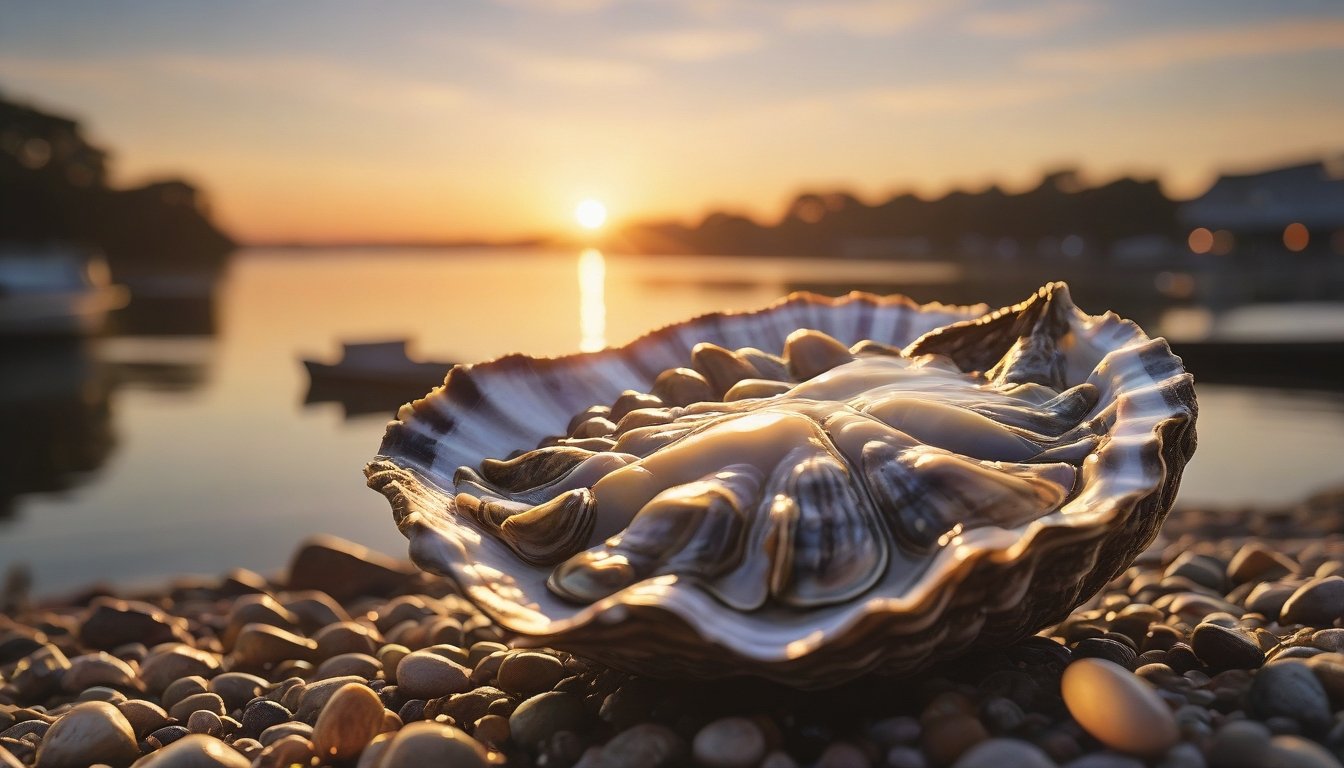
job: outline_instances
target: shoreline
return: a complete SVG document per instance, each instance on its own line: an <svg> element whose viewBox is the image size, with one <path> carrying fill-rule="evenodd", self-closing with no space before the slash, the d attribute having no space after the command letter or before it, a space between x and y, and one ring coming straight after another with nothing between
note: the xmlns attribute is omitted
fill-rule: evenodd
<svg viewBox="0 0 1344 768"><path fill-rule="evenodd" d="M1344 749L1344 499L1343 487L1274 508L1173 509L1157 541L1132 566L1058 625L1007 648L980 649L904 680L870 676L822 691L800 691L751 679L668 681L630 675L551 649L524 649L441 580L352 543L320 536L300 547L283 573L268 578L240 569L218 578L187 577L133 590L94 586L58 597L28 600L10 583L0 614L0 765L241 766L317 765L396 768L447 759L465 765L577 766L662 765L977 767L989 766L1104 766L1340 765Z"/></svg>

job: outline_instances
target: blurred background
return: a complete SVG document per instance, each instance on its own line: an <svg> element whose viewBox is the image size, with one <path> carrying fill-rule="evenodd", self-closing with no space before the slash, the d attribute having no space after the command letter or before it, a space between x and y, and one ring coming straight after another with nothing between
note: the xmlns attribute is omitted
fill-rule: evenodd
<svg viewBox="0 0 1344 768"><path fill-rule="evenodd" d="M447 366L517 351L554 356L618 344L698 312L758 307L792 290L900 292L922 301L1014 303L1048 280L1069 280L1080 307L1115 311L1168 338L1198 378L1201 439L1179 501L1228 506L1278 505L1344 482L1344 6L1334 2L1013 0L774 2L762 0L485 0L475 3L238 2L208 5L160 1L34 3L0 0L0 567L31 574L41 594L95 581L138 582L183 573L278 568L300 538L325 530L397 555L405 550L380 497L363 489L362 471L396 406L440 382Z"/></svg>

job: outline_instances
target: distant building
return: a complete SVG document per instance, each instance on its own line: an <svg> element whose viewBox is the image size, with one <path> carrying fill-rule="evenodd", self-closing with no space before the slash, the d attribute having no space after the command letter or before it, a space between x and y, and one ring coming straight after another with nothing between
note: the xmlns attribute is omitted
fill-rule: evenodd
<svg viewBox="0 0 1344 768"><path fill-rule="evenodd" d="M1256 244L1263 246L1280 243L1290 251L1338 249L1344 235L1344 155L1332 163L1316 161L1256 173L1221 176L1205 194L1180 206L1178 216L1189 232L1191 249L1198 253L1219 249L1217 235L1224 233L1236 239L1238 246Z"/></svg>

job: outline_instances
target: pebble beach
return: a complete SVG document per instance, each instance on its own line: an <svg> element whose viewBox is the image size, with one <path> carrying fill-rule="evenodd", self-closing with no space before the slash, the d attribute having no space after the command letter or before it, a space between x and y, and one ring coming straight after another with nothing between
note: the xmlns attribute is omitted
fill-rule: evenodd
<svg viewBox="0 0 1344 768"><path fill-rule="evenodd" d="M56 600L30 600L21 579L10 578L0 619L0 766L184 768L515 766L600 768L622 766L889 768L1251 768L1341 766L1344 753L1344 490L1273 509L1175 509L1158 539L1132 566L1058 625L1007 648L980 649L905 680L871 676L822 691L800 691L751 679L692 681L633 676L556 650L522 647L442 580L338 538L312 538L271 578L242 569L214 579L188 577L149 591L96 587Z"/></svg>

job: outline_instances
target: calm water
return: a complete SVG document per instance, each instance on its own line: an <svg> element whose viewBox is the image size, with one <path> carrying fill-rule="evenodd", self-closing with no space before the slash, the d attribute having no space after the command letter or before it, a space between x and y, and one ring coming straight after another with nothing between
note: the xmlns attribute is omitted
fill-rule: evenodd
<svg viewBox="0 0 1344 768"><path fill-rule="evenodd" d="M950 268L931 264L899 273L886 264L781 263L749 259L641 260L579 253L360 251L313 252L256 250L240 252L219 284L213 314L197 306L170 308L168 324L140 323L141 331L178 331L178 335L110 338L94 345L6 351L0 396L0 568L22 561L31 567L39 592L61 591L98 579L135 583L184 572L218 574L238 565L269 573L280 568L298 541L315 532L330 532L397 555L405 549L381 497L364 488L361 468L377 449L386 415L349 416L339 402L304 404L308 384L301 357L336 358L341 340L411 337L418 357L470 361L512 352L559 354L625 342L651 329L703 311L752 308L775 299L793 285L878 285L899 282L909 287L956 277ZM1184 502L1254 503L1288 501L1312 490L1344 482L1344 397L1338 394L1200 386L1200 448L1186 475L1181 497ZM210 335L180 335L189 325Z"/></svg>

